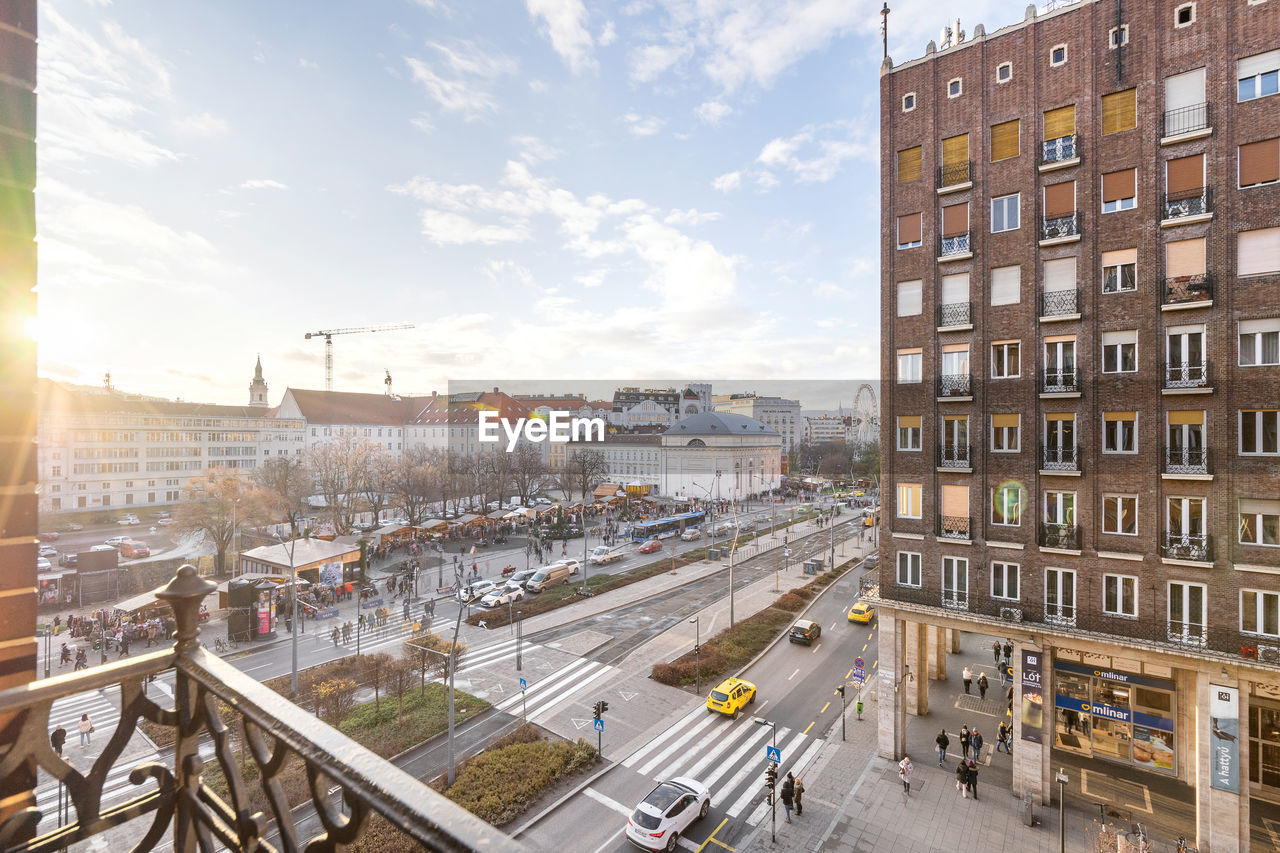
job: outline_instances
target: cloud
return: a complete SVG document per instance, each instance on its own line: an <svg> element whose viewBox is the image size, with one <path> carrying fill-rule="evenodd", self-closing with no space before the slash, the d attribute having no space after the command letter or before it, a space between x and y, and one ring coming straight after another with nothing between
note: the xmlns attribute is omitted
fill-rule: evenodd
<svg viewBox="0 0 1280 853"><path fill-rule="evenodd" d="M696 226L706 222L715 221L721 219L721 214L717 212L701 213L695 207L688 210L673 209L663 220L667 225L684 226Z"/></svg>
<svg viewBox="0 0 1280 853"><path fill-rule="evenodd" d="M300 68L311 70L317 70L319 67L318 63L305 58L299 58L298 64Z"/></svg>
<svg viewBox="0 0 1280 853"><path fill-rule="evenodd" d="M545 82L537 79L530 79L528 83L529 89L536 94L542 94L547 92L549 87Z"/></svg>
<svg viewBox="0 0 1280 853"><path fill-rule="evenodd" d="M816 296L827 298L834 298L847 299L852 298L852 293L848 290L833 283L828 281L823 281L816 287L814 292Z"/></svg>
<svg viewBox="0 0 1280 853"><path fill-rule="evenodd" d="M512 279L524 287L531 287L535 285L534 276L529 269L509 259L495 260L490 259L482 268L482 273L492 281L496 283Z"/></svg>
<svg viewBox="0 0 1280 853"><path fill-rule="evenodd" d="M780 185L779 173L789 173L797 184L828 182L840 173L847 160L861 161L871 168L878 164L878 141L871 132L852 121L841 121L805 126L791 136L777 137L765 143L754 162L743 169L723 175L713 181L713 187L725 193L738 188L744 179L752 180L760 190L768 191Z"/></svg>
<svg viewBox="0 0 1280 853"><path fill-rule="evenodd" d="M592 54L592 39L586 27L587 12L582 0L526 0L527 10L535 22L540 22L539 33L549 38L553 49L574 73L596 66Z"/></svg>
<svg viewBox="0 0 1280 853"><path fill-rule="evenodd" d="M735 190L740 187L743 173L740 171L734 171L722 175L716 178L712 182L713 188L720 192L727 193Z"/></svg>
<svg viewBox="0 0 1280 853"><path fill-rule="evenodd" d="M607 271L598 269L587 273L581 274L575 277L575 281L587 289L597 287L604 283Z"/></svg>
<svg viewBox="0 0 1280 853"><path fill-rule="evenodd" d="M558 157L562 152L558 149L546 144L538 138L530 135L519 135L511 138L511 143L520 150L519 156L521 160L530 165L552 160Z"/></svg>
<svg viewBox="0 0 1280 853"><path fill-rule="evenodd" d="M441 0L413 0L417 5L435 13L441 14L446 17L450 17L452 13L450 8Z"/></svg>
<svg viewBox="0 0 1280 853"><path fill-rule="evenodd" d="M486 245L513 242L523 242L531 238L528 229L520 226L484 225L468 217L452 212L428 209L421 212L420 219L422 233L438 245L461 245L475 243Z"/></svg>
<svg viewBox="0 0 1280 853"><path fill-rule="evenodd" d="M658 134L665 124L665 120L654 116L643 116L636 113L627 113L620 118L633 136L650 136Z"/></svg>
<svg viewBox="0 0 1280 853"><path fill-rule="evenodd" d="M732 107L723 103L714 100L702 103L694 110L695 114L702 122L712 125L716 125L724 118L733 112Z"/></svg>
<svg viewBox="0 0 1280 853"><path fill-rule="evenodd" d="M239 185L240 189L256 190L263 189L288 190L288 185L272 179L250 179L243 182Z"/></svg>
<svg viewBox="0 0 1280 853"><path fill-rule="evenodd" d="M631 51L631 79L637 82L649 82L660 76L671 68L694 54L693 44L683 44L647 45Z"/></svg>
<svg viewBox="0 0 1280 853"><path fill-rule="evenodd" d="M486 53L472 41L458 40L451 46L440 43L429 43L436 55L434 60L405 57L412 79L420 85L429 97L445 111L460 113L470 120L493 111L497 105L492 92L500 78L514 74L518 67L516 61L504 55Z"/></svg>
<svg viewBox="0 0 1280 853"><path fill-rule="evenodd" d="M212 135L224 133L229 129L226 120L206 112L183 117L175 122L175 126L179 131L201 135Z"/></svg>
<svg viewBox="0 0 1280 853"><path fill-rule="evenodd" d="M597 39L597 44L601 47L606 47L612 44L617 38L616 26L612 20L607 20L600 34Z"/></svg>

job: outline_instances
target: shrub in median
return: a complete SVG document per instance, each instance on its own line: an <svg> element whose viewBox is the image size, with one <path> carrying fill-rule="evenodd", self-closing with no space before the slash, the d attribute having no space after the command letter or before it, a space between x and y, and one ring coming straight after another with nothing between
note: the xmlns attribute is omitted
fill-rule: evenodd
<svg viewBox="0 0 1280 853"><path fill-rule="evenodd" d="M773 605L752 616L742 620L703 643L700 668L702 680L713 682L743 667L770 643L782 628L789 625L793 614ZM659 664L652 667L651 676L655 681L673 686L695 683L695 669L699 666L694 652L690 651L669 664Z"/></svg>

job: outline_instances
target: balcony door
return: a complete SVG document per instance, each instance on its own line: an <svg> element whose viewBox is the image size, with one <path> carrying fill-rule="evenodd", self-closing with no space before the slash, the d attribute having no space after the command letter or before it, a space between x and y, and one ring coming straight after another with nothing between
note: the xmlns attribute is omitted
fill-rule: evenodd
<svg viewBox="0 0 1280 853"><path fill-rule="evenodd" d="M1066 460L1072 458L1075 446L1075 418L1073 414L1063 414L1051 413L1046 415L1046 451L1049 458L1059 460Z"/></svg>
<svg viewBox="0 0 1280 853"><path fill-rule="evenodd" d="M1181 460L1189 458L1193 461L1199 460L1204 448L1204 411L1170 411L1168 415L1167 441L1170 460Z"/></svg>
<svg viewBox="0 0 1280 853"><path fill-rule="evenodd" d="M969 440L968 435L968 416L951 416L944 416L942 442L944 447L953 449L961 458L967 456Z"/></svg>
<svg viewBox="0 0 1280 853"><path fill-rule="evenodd" d="M1075 524L1075 504L1076 492L1058 491L1045 492L1044 513L1044 522L1049 525L1062 526L1070 526Z"/></svg>
<svg viewBox="0 0 1280 853"><path fill-rule="evenodd" d="M1168 376L1171 386L1176 387L1181 384L1187 385L1202 382L1204 378L1205 352L1204 333L1203 327L1191 327L1183 326L1170 329L1167 336L1167 354Z"/></svg>
<svg viewBox="0 0 1280 853"><path fill-rule="evenodd" d="M1204 516L1204 498L1170 497L1167 501L1167 528L1170 541L1186 543L1200 539L1205 535Z"/></svg>
<svg viewBox="0 0 1280 853"><path fill-rule="evenodd" d="M967 607L968 575L967 577L968 559L953 557L944 557L942 564L943 602L944 606L959 607Z"/></svg>
<svg viewBox="0 0 1280 853"><path fill-rule="evenodd" d="M1168 636L1172 641L1200 645L1205 641L1206 615L1206 587L1202 584L1171 582L1169 586L1168 611Z"/></svg>
<svg viewBox="0 0 1280 853"><path fill-rule="evenodd" d="M1054 339L1046 340L1044 347L1044 360L1046 373L1050 376L1070 375L1074 372L1076 365L1075 340L1073 336L1067 339Z"/></svg>

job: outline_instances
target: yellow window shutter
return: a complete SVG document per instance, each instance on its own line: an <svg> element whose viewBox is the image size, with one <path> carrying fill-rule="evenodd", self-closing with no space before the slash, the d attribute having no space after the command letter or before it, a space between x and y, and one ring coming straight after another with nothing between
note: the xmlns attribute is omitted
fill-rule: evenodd
<svg viewBox="0 0 1280 853"><path fill-rule="evenodd" d="M1136 89L1104 95L1102 101L1102 134L1110 134L1130 130L1136 128Z"/></svg>
<svg viewBox="0 0 1280 853"><path fill-rule="evenodd" d="M994 125L991 129L991 161L994 162L1019 156L1020 140L1020 123L1018 119Z"/></svg>
<svg viewBox="0 0 1280 853"><path fill-rule="evenodd" d="M942 143L942 152L943 168L961 165L969 161L968 133L966 133L944 139Z"/></svg>
<svg viewBox="0 0 1280 853"><path fill-rule="evenodd" d="M922 176L922 149L919 145L898 152L898 183L905 183L919 180Z"/></svg>
<svg viewBox="0 0 1280 853"><path fill-rule="evenodd" d="M1047 141L1075 134L1075 104L1044 112L1044 139Z"/></svg>

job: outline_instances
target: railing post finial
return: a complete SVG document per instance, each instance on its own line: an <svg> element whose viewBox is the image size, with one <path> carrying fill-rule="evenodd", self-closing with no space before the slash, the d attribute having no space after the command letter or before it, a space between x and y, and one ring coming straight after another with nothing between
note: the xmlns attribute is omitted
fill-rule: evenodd
<svg viewBox="0 0 1280 853"><path fill-rule="evenodd" d="M178 568L173 578L163 587L156 591L156 597L170 604L177 622L175 651L181 654L198 646L198 618L200 605L205 597L217 588L215 584L208 580L200 577L194 567L187 563Z"/></svg>

